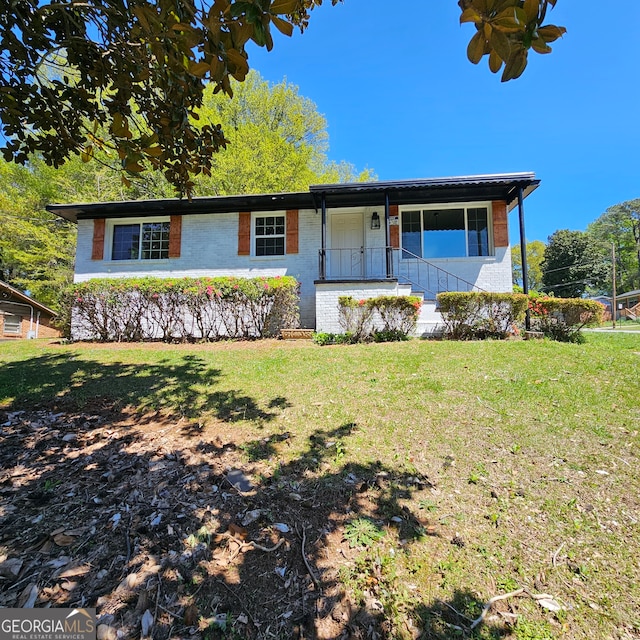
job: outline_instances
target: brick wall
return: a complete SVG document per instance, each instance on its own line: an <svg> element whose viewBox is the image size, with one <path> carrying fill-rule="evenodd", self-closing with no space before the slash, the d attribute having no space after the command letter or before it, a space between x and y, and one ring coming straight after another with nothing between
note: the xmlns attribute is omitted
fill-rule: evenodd
<svg viewBox="0 0 640 640"><path fill-rule="evenodd" d="M20 334L12 333L6 333L4 329L4 315L0 315L0 337L8 339L25 339L29 337L30 329L33 333L33 337L44 338L54 338L63 336L61 331L54 327L51 318L42 314L38 320L37 311L32 322L29 316L21 316L20 330Z"/></svg>

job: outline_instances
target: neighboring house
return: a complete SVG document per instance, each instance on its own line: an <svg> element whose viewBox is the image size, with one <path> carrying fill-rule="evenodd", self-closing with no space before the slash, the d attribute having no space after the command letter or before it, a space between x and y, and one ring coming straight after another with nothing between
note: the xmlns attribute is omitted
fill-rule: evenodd
<svg viewBox="0 0 640 640"><path fill-rule="evenodd" d="M4 339L35 338L46 338L59 337L62 333L53 326L52 322L56 316L55 312L44 305L34 300L27 295L4 282L0 281L0 338Z"/></svg>
<svg viewBox="0 0 640 640"><path fill-rule="evenodd" d="M640 319L640 290L634 290L629 292L618 294L616 296L616 319L627 318L631 320L636 320ZM602 303L606 308L604 320L611 320L611 314L612 298L608 296L596 296L589 299L597 300Z"/></svg>
<svg viewBox="0 0 640 640"><path fill-rule="evenodd" d="M640 319L640 290L635 290L617 295L616 296L616 304L618 311L617 317L624 317L632 320L636 320Z"/></svg>
<svg viewBox="0 0 640 640"><path fill-rule="evenodd" d="M482 290L501 292L512 291L511 251L509 244L508 213L517 205L523 221L522 202L540 183L531 173L310 186L309 192L139 201L49 205L48 210L78 225L75 281L80 282L95 278L147 276L232 276L245 277L291 275L301 282L301 326L329 332L338 332L338 296L349 295L359 299L382 295L423 295L425 302L419 323L419 333L429 333L439 324L439 314L435 313L435 295L441 291Z"/></svg>

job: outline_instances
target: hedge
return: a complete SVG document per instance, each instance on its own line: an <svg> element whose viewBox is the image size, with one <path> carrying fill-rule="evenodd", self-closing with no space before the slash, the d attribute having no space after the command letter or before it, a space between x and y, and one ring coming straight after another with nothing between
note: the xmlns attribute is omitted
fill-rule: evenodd
<svg viewBox="0 0 640 640"><path fill-rule="evenodd" d="M569 342L581 342L583 338L581 330L584 326L592 324L600 324L603 320L605 306L598 301L575 298L570 299L560 298L531 296L529 306L531 317L531 329L542 332L546 336L555 340Z"/></svg>
<svg viewBox="0 0 640 640"><path fill-rule="evenodd" d="M139 341L150 340L179 341L233 339L252 339L278 335L281 329L299 327L299 283L291 276L268 278L237 278L233 277L201 278L159 278L155 277L110 279L96 279L72 285L66 295L69 321L68 331L71 338L104 341Z"/></svg>
<svg viewBox="0 0 640 640"><path fill-rule="evenodd" d="M526 311L530 310L531 330L542 332L546 337L561 341L578 341L582 339L581 329L588 324L598 324L602 321L604 306L597 301L581 299L568 299L511 293L465 292L448 292L438 294L437 298L445 324L445 336L454 339L472 339L495 338L501 339L521 333Z"/></svg>
<svg viewBox="0 0 640 640"><path fill-rule="evenodd" d="M518 325L524 319L528 304L527 295L514 293L464 292L447 292L436 295L445 326L445 336L456 340L484 339L488 338L503 339L515 332Z"/></svg>

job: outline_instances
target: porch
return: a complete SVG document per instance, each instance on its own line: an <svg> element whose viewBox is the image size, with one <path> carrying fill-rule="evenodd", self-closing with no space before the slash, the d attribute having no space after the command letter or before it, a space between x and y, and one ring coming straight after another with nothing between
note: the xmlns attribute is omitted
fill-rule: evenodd
<svg viewBox="0 0 640 640"><path fill-rule="evenodd" d="M362 298L383 295L419 295L435 309L436 294L447 291L512 291L511 262L507 214L517 206L522 250L523 273L527 270L524 235L524 215L523 200L540 184L533 174L523 173L393 182L310 186L310 191L317 211L321 212L321 242L318 257L318 279L314 281L316 292L316 330L335 332L337 328L324 328L325 297L331 290L335 307L340 294Z"/></svg>
<svg viewBox="0 0 640 640"><path fill-rule="evenodd" d="M448 260L447 264L457 265L463 273L455 273L422 258L408 251L389 246L383 247L362 247L319 249L319 278L316 284L323 282L390 282L409 286L413 291L433 300L438 293L449 291L483 291L476 283L480 272L487 260Z"/></svg>

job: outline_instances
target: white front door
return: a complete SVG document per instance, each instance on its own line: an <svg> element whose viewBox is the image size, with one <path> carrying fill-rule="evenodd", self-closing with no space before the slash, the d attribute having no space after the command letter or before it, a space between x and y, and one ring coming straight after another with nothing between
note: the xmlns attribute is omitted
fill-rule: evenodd
<svg viewBox="0 0 640 640"><path fill-rule="evenodd" d="M334 214L331 218L331 242L329 254L329 277L336 278L362 278L364 274L364 240L363 217L362 213L351 213L347 214Z"/></svg>

